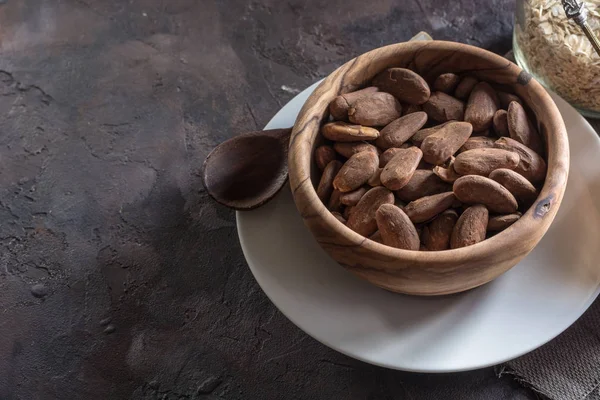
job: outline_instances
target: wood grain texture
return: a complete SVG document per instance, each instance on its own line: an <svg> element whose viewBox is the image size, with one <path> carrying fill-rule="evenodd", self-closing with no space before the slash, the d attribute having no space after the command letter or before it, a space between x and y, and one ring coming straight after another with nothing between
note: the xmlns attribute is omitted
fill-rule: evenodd
<svg viewBox="0 0 600 400"><path fill-rule="evenodd" d="M451 42L431 41L402 43L376 49L347 62L328 76L307 100L297 118L291 137L289 153L289 176L295 202L304 222L319 243L333 259L358 276L380 287L396 292L419 295L438 295L460 292L485 284L510 269L531 251L546 232L556 214L562 200L568 175L569 161L568 140L564 123L553 101L540 84L507 59L476 47ZM376 74L389 67L410 67L430 81L442 73L451 72L459 74L468 73L480 79L509 88L520 96L536 117L538 130L546 141L548 170L547 178L535 203L516 223L494 237L469 247L435 252L423 252L394 249L368 239L350 230L331 214L317 197L314 186L317 169L312 155L320 127L328 116L328 104L338 95L364 87Z"/></svg>

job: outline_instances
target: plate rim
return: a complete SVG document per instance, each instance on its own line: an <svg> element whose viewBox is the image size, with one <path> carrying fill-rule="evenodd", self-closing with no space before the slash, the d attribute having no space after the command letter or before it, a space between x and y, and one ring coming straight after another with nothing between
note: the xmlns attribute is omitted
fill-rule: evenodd
<svg viewBox="0 0 600 400"><path fill-rule="evenodd" d="M291 322L300 330L315 340L331 349L336 351L349 357L369 364L394 370L421 373L446 373L470 371L486 368L493 366L502 364L522 356L531 352L550 342L577 322L593 303L597 299L600 294L600 283L597 285L595 290L583 304L579 312L573 314L573 319L563 328L559 328L557 332L553 332L549 337L530 348L503 358L476 365L454 368L441 369L437 368L412 368L383 362L379 362L365 358L358 354L348 352L336 345L323 338L319 338L302 328L296 320L281 309L273 299L256 275L254 263L247 256L248 247L244 239L240 233L240 214L247 211L236 211L236 227L238 239L247 264L256 282L272 304ZM570 109L579 115L580 119L589 130L596 132L595 139L600 144L600 137L596 131L586 118L581 115L576 109L554 92L547 90L560 112L564 108ZM281 110L299 97L305 95L310 95L325 78L315 81L287 102L276 112L263 129L273 128L269 126L275 121ZM287 182L284 186L288 186Z"/></svg>

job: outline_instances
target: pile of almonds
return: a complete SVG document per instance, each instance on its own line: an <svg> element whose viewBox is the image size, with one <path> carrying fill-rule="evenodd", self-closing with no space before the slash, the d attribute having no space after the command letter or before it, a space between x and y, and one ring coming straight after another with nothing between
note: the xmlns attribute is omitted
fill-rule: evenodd
<svg viewBox="0 0 600 400"><path fill-rule="evenodd" d="M315 149L314 158L322 173L317 190L318 196L338 220L357 233L388 246L412 250L437 251L467 246L480 242L511 225L533 204L545 179L544 143L518 97L513 94L496 90L489 84L474 77L445 73L429 83L411 69L389 68L376 76L369 87L339 96L330 103L329 109L332 120L320 129L325 143Z"/></svg>

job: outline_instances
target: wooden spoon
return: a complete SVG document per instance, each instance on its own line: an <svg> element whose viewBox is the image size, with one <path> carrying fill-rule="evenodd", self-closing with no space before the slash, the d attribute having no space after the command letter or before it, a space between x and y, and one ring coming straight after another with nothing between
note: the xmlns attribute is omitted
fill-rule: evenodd
<svg viewBox="0 0 600 400"><path fill-rule="evenodd" d="M227 140L219 145L209 153L204 162L202 178L204 186L211 197L219 203L236 210L249 210L259 207L270 200L276 195L286 182L288 177L288 167L287 162L289 142L292 128L248 132Z"/></svg>

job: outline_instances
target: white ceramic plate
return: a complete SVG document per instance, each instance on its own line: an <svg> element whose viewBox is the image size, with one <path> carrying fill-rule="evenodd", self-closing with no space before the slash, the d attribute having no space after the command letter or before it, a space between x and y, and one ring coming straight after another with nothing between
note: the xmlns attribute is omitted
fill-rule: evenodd
<svg viewBox="0 0 600 400"><path fill-rule="evenodd" d="M237 213L237 224L241 246L251 270L262 289L283 314L306 333L335 350L365 362L396 369L426 372L445 372L475 369L497 364L525 354L551 340L578 319L598 295L600 282L600 154L600 142L592 126L561 98L554 97L568 128L571 150L571 166L566 195L554 223L537 247L519 264L493 282L465 293L432 298L401 295L385 291L359 279L333 261L319 246L303 223L295 207L288 187L269 203L256 211ZM309 95L317 87L318 81L297 96L279 111L266 128L288 127L293 125L298 112Z"/></svg>

